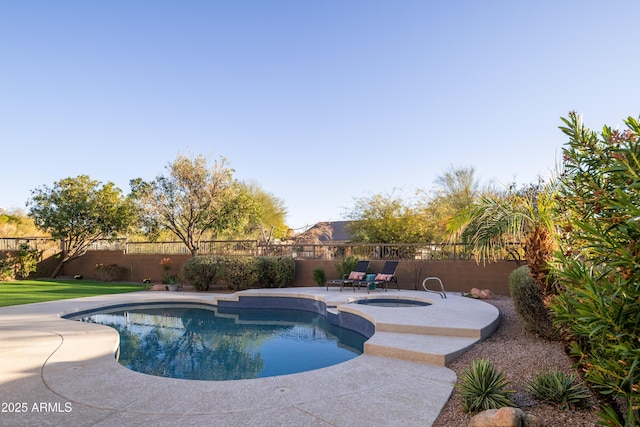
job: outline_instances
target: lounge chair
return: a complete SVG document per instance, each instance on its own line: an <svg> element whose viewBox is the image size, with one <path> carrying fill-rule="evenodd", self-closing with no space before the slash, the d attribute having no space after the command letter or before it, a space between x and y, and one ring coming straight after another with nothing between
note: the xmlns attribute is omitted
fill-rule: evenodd
<svg viewBox="0 0 640 427"><path fill-rule="evenodd" d="M354 283L362 280L365 278L370 261L358 261L353 271L341 279L337 279L331 280L326 282L327 290L328 291L329 286L340 286L340 291L342 291L345 285L352 285L355 293L355 288Z"/></svg>
<svg viewBox="0 0 640 427"><path fill-rule="evenodd" d="M399 292L400 290L396 275L395 274L399 261L386 261L381 271L375 276L374 280L362 280L354 283L354 288L356 285L359 289L362 286L366 286L368 294L372 285L377 286L375 287L382 286L387 292L389 283L394 283Z"/></svg>

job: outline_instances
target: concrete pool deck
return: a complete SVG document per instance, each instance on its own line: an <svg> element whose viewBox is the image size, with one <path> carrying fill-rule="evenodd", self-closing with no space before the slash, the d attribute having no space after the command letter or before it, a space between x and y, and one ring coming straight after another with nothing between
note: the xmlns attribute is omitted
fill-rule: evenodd
<svg viewBox="0 0 640 427"><path fill-rule="evenodd" d="M147 291L49 302L0 308L0 425L153 426L382 426L432 425L452 393L457 375L444 366L467 348L490 334L498 324L499 314L496 308L483 302L449 293L447 299L421 291L357 292L320 288L285 288L253 290L230 294ZM156 377L131 371L120 365L113 357L120 337L113 328L59 318L61 314L113 305L163 301L216 303L217 299L228 300L241 296L259 296L309 298L326 303L328 311L358 314L376 325L376 332L365 344L364 354L344 363L308 372L259 379L211 382ZM397 297L427 300L433 304L426 307L382 307L358 304L346 304L351 297Z"/></svg>

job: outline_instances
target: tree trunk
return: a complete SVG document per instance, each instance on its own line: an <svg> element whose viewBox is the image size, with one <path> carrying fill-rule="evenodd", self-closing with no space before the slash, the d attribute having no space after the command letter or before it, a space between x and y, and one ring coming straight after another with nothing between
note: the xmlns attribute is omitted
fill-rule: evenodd
<svg viewBox="0 0 640 427"><path fill-rule="evenodd" d="M57 277L65 263L65 261L64 257L63 257L59 264L56 267L50 277L51 278L53 279Z"/></svg>
<svg viewBox="0 0 640 427"><path fill-rule="evenodd" d="M525 243L525 257L530 270L530 274L539 286L544 296L554 293L550 288L547 278L550 269L548 263L553 254L554 248L554 242L550 232L546 227L539 225L527 236Z"/></svg>

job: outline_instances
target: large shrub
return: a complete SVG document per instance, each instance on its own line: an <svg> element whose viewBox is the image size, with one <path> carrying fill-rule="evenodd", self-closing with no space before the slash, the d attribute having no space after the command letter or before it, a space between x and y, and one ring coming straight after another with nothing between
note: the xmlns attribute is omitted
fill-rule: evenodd
<svg viewBox="0 0 640 427"><path fill-rule="evenodd" d="M127 270L126 268L121 266L117 264L97 264L95 268L96 276L98 280L106 282L110 282L122 280Z"/></svg>
<svg viewBox="0 0 640 427"><path fill-rule="evenodd" d="M295 261L290 257L256 257L258 273L259 274L258 283L261 287L272 288L279 288L288 286L293 282L295 271Z"/></svg>
<svg viewBox="0 0 640 427"><path fill-rule="evenodd" d="M219 270L219 262L218 257L212 256L197 256L189 259L182 265L180 276L183 284L194 286L198 290L203 291L207 291L214 283Z"/></svg>
<svg viewBox="0 0 640 427"><path fill-rule="evenodd" d="M261 257L239 256L196 256L184 263L180 275L183 283L194 287L199 290L206 291L213 285L226 287L233 290L240 290L255 287L286 287L292 283L295 271L295 261L289 257Z"/></svg>
<svg viewBox="0 0 640 427"><path fill-rule="evenodd" d="M233 290L241 290L250 288L259 281L259 274L258 263L254 257L240 256L227 256L218 258L219 263L218 282Z"/></svg>
<svg viewBox="0 0 640 427"><path fill-rule="evenodd" d="M37 264L39 255L38 250L30 248L28 244L21 244L16 254L15 259L15 274L17 278L21 279L25 279L29 277L29 275L37 270Z"/></svg>
<svg viewBox="0 0 640 427"><path fill-rule="evenodd" d="M8 281L14 279L14 269L15 261L10 253L0 253L0 281Z"/></svg>
<svg viewBox="0 0 640 427"><path fill-rule="evenodd" d="M556 335L549 313L544 303L541 288L530 274L530 270L528 266L523 266L514 270L509 277L509 287L515 310L519 319L522 323L526 330L548 339L555 339Z"/></svg>
<svg viewBox="0 0 640 427"><path fill-rule="evenodd" d="M640 425L640 169L640 122L630 117L625 121L628 129L620 131L605 126L600 134L585 128L577 114L571 112L562 129L571 139L563 150L564 166L559 204L561 216L564 220L561 250L557 253L555 274L563 290L553 302L558 324L573 337L571 352L576 357L588 381L601 393L611 397L619 404L617 408L608 407L602 415L605 425Z"/></svg>
<svg viewBox="0 0 640 427"><path fill-rule="evenodd" d="M29 275L37 270L37 265L39 254L37 250L30 248L28 244L19 244L19 249L16 251L1 253L0 256L0 281L6 281L16 279L25 279L29 277Z"/></svg>

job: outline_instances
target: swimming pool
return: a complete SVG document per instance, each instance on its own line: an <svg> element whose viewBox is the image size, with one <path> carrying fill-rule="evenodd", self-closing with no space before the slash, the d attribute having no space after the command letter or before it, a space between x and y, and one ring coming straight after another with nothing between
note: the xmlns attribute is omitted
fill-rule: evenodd
<svg viewBox="0 0 640 427"><path fill-rule="evenodd" d="M366 338L358 333L331 324L324 315L307 311L284 309L276 309L216 307L199 304L162 305L117 307L97 312L84 313L71 318L80 321L108 325L120 333L120 344L117 356L119 363L134 371L157 376L186 379L219 381L268 377L308 371L341 363L362 354Z"/></svg>

